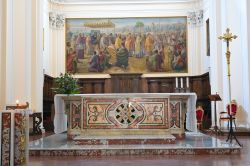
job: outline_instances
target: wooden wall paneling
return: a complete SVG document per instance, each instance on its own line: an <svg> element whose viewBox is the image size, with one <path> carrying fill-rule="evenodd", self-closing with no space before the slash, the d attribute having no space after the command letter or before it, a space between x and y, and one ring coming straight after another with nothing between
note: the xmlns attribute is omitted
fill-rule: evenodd
<svg viewBox="0 0 250 166"><path fill-rule="evenodd" d="M112 88L111 85L112 87L111 83L111 79L105 79L104 84L104 93L111 93L112 92Z"/></svg>
<svg viewBox="0 0 250 166"><path fill-rule="evenodd" d="M94 86L94 93L104 93L104 91L103 84L101 83L95 83Z"/></svg>
<svg viewBox="0 0 250 166"><path fill-rule="evenodd" d="M159 82L157 79L153 79L148 81L149 93L160 93L160 89Z"/></svg>
<svg viewBox="0 0 250 166"><path fill-rule="evenodd" d="M137 93L141 92L140 84L141 74L134 73L132 74L111 74L111 88L112 93Z"/></svg>
<svg viewBox="0 0 250 166"><path fill-rule="evenodd" d="M83 83L82 86L81 93L86 93L87 94L88 93L92 93L93 92L92 87L92 83L88 82L90 83Z"/></svg>
<svg viewBox="0 0 250 166"><path fill-rule="evenodd" d="M169 78L165 79L161 82L161 92L164 93L173 93L174 92L175 82L173 80L175 79Z"/></svg>
<svg viewBox="0 0 250 166"><path fill-rule="evenodd" d="M149 92L148 89L148 80L146 78L142 78L139 83L139 88L140 86L139 92L144 93L148 93Z"/></svg>
<svg viewBox="0 0 250 166"><path fill-rule="evenodd" d="M132 78L132 80L133 87L131 88L133 88L132 92L135 93L140 93L141 91L140 82L140 78L139 77L136 77Z"/></svg>
<svg viewBox="0 0 250 166"><path fill-rule="evenodd" d="M52 112L54 101L54 97L55 93L53 91L53 86L54 78L50 76L46 75L44 75L44 79L43 94L43 125L46 131L53 131L54 128L52 119L51 118Z"/></svg>
<svg viewBox="0 0 250 166"><path fill-rule="evenodd" d="M111 76L111 92L114 93L118 93L119 91L119 86L120 88L119 81L119 77Z"/></svg>
<svg viewBox="0 0 250 166"><path fill-rule="evenodd" d="M79 85L81 89L80 88L81 93L86 93L84 94L93 93L103 93L105 92L104 87L105 89L105 79L87 79L83 78L85 79L79 79L78 82Z"/></svg>
<svg viewBox="0 0 250 166"><path fill-rule="evenodd" d="M209 79L209 73L206 73L200 76L197 76L191 77L191 84L190 82L191 87L191 91L197 93L197 105L201 105L205 111L204 116L203 123L203 127L205 128L209 128L211 125L211 103L208 97L211 93L211 89Z"/></svg>

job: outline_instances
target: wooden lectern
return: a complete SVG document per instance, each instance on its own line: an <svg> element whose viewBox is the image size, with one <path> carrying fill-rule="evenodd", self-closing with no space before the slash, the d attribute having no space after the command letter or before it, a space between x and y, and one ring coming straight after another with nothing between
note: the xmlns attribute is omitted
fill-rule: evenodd
<svg viewBox="0 0 250 166"><path fill-rule="evenodd" d="M210 101L214 101L214 117L215 121L214 119L215 123L214 127L211 131L211 132L217 134L215 135L222 134L222 131L218 128L217 123L217 118L216 105L216 101L221 101L221 99L219 95L220 94L215 93L217 94L211 95L209 95L209 97Z"/></svg>

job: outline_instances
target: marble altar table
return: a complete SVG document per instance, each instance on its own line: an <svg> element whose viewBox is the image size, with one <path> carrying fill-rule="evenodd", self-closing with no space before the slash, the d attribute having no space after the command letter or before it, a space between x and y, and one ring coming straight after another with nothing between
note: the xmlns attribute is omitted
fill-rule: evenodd
<svg viewBox="0 0 250 166"><path fill-rule="evenodd" d="M165 135L169 134L182 136L184 133L184 120L186 114L186 129L197 132L195 109L196 107L196 93L121 93L119 94L116 93L112 94L88 94L66 95L55 95L55 117L54 121L55 133L59 133L67 131L69 139L81 135L88 137L92 135L98 136L139 135Z"/></svg>

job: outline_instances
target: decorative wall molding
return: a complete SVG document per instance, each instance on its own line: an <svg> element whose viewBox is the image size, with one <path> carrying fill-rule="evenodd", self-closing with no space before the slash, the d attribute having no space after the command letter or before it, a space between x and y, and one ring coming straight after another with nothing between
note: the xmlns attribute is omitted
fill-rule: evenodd
<svg viewBox="0 0 250 166"><path fill-rule="evenodd" d="M50 27L54 29L62 29L64 27L65 23L65 18L64 14L57 13L53 12L49 12L49 19Z"/></svg>
<svg viewBox="0 0 250 166"><path fill-rule="evenodd" d="M198 10L196 11L188 12L187 16L188 22L189 24L194 25L198 25L196 26L202 25L203 21L203 10Z"/></svg>
<svg viewBox="0 0 250 166"><path fill-rule="evenodd" d="M48 0L49 2L59 4L64 3L64 0Z"/></svg>
<svg viewBox="0 0 250 166"><path fill-rule="evenodd" d="M97 4L99 5L110 4L108 5L113 4L162 4L179 3L191 3L199 1L200 0L47 0L51 3L57 4L72 5L90 5Z"/></svg>

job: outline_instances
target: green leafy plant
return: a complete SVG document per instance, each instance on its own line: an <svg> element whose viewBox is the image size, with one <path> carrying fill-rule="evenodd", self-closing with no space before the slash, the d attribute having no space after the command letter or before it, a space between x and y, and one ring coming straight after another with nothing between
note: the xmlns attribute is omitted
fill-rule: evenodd
<svg viewBox="0 0 250 166"><path fill-rule="evenodd" d="M73 78L73 76L69 73L64 73L66 74L61 73L59 77L55 78L55 81L54 82L56 87L54 88L52 88L56 94L76 94L80 92L79 89L80 89L77 83L77 79Z"/></svg>

